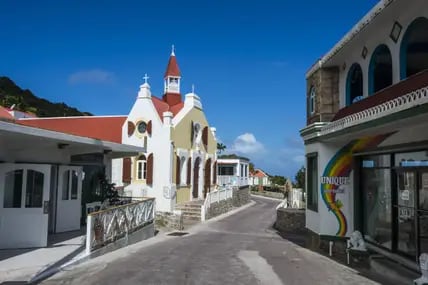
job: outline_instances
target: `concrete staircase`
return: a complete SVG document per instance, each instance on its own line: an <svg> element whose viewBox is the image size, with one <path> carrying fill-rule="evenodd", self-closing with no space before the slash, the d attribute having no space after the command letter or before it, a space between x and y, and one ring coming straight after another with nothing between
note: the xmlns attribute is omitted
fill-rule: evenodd
<svg viewBox="0 0 428 285"><path fill-rule="evenodd" d="M180 210L182 214L184 227L185 229L201 221L201 207L203 206L204 200L199 200L195 201L190 201L182 204L178 204L175 206L175 210Z"/></svg>

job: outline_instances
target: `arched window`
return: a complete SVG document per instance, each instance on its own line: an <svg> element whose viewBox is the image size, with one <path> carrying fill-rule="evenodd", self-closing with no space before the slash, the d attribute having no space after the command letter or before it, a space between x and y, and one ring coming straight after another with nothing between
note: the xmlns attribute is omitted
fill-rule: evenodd
<svg viewBox="0 0 428 285"><path fill-rule="evenodd" d="M348 106L362 99L363 95L363 83L362 70L359 64L358 63L354 63L351 67L349 71L347 76L346 95L346 106Z"/></svg>
<svg viewBox="0 0 428 285"><path fill-rule="evenodd" d="M428 68L428 19L422 17L414 20L408 27L404 35L401 43L400 52L400 78L404 79Z"/></svg>
<svg viewBox="0 0 428 285"><path fill-rule="evenodd" d="M147 164L146 157L143 155L142 155L138 157L136 162L137 170L137 174L136 176L137 180L142 180L147 178Z"/></svg>
<svg viewBox="0 0 428 285"><path fill-rule="evenodd" d="M309 112L311 115L315 113L316 96L316 91L314 87L312 86L310 90L309 101Z"/></svg>
<svg viewBox="0 0 428 285"><path fill-rule="evenodd" d="M392 57L389 48L384 44L377 47L373 53L370 61L369 68L369 96L391 85L393 80L392 76Z"/></svg>

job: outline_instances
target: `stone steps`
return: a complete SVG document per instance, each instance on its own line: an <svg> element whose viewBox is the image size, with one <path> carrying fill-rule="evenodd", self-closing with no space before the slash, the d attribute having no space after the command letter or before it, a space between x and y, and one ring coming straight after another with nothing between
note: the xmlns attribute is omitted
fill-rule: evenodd
<svg viewBox="0 0 428 285"><path fill-rule="evenodd" d="M197 201L192 201L182 204L180 204L176 205L175 210L179 210L185 220L198 221L202 220L201 219L201 208L203 205L204 201L199 200Z"/></svg>

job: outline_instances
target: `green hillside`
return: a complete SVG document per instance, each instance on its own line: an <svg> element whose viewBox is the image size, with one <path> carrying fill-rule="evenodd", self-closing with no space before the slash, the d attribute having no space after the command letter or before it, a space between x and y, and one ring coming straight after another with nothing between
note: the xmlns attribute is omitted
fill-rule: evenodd
<svg viewBox="0 0 428 285"><path fill-rule="evenodd" d="M86 112L82 112L75 108L71 107L64 103L53 103L45 99L37 97L28 89L24 90L15 84L12 80L7 77L0 77L0 105L4 107L10 107L15 104L14 110L16 110L34 113L39 117L47 117L70 116L90 116L93 114Z"/></svg>

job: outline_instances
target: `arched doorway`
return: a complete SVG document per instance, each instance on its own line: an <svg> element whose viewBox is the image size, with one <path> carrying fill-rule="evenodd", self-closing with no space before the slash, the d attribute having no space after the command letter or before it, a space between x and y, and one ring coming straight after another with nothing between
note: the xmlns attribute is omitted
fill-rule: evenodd
<svg viewBox="0 0 428 285"><path fill-rule="evenodd" d="M346 106L348 106L362 99L363 95L363 78L361 66L357 63L354 63L351 67L348 73L347 79L346 94Z"/></svg>
<svg viewBox="0 0 428 285"><path fill-rule="evenodd" d="M197 157L194 163L193 172L193 190L192 195L193 193L193 198L198 198L199 186L199 173L200 163L200 159L201 158Z"/></svg>
<svg viewBox="0 0 428 285"><path fill-rule="evenodd" d="M400 52L400 75L401 79L404 79L428 68L428 19L422 17L414 20L408 27L404 35L401 43Z"/></svg>
<svg viewBox="0 0 428 285"><path fill-rule="evenodd" d="M204 198L206 198L207 193L210 192L211 180L211 159L208 159L205 164L204 182Z"/></svg>
<svg viewBox="0 0 428 285"><path fill-rule="evenodd" d="M369 70L369 96L391 85L393 80L392 67L392 57L389 48L384 44L377 47L373 53L370 61Z"/></svg>

